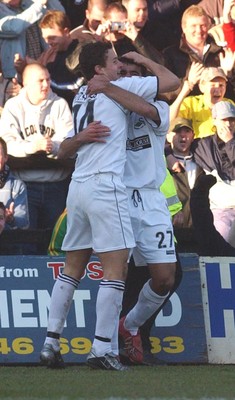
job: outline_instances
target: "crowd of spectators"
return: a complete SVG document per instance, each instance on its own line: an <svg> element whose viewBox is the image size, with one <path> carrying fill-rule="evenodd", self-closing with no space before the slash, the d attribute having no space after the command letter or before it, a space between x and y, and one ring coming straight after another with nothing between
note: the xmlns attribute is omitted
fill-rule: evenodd
<svg viewBox="0 0 235 400"><path fill-rule="evenodd" d="M214 198L212 212L215 219L215 225L223 239L235 248L235 236L227 228L235 226L235 196L233 199L235 96L235 0L200 1L180 0L80 0L3 0L0 4L0 58L1 64L0 97L1 116L0 121L0 199L4 205L1 210L5 217L2 229L52 229L65 208L68 185L74 164L74 160L60 161L57 156L60 144L73 127L72 110L73 98L84 81L78 62L80 52L83 45L90 42L109 41L119 57L129 52L136 52L150 61L141 69L144 75L155 74L149 67L153 61L173 72L181 81L179 88L170 92L162 93L158 97L170 105L170 125L165 150L167 166L173 177L178 195L183 207L183 218L175 218L175 227L192 228L195 217L191 215L191 192L197 185L202 174L214 174L217 183L210 189L210 201L221 185L226 198L216 209ZM221 227L221 216L229 216L225 223L227 229ZM31 246L25 253L37 254L37 250Z"/></svg>

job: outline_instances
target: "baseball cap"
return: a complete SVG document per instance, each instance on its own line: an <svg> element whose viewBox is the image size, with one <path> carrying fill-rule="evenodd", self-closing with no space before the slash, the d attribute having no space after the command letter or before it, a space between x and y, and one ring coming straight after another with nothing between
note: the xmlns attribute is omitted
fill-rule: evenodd
<svg viewBox="0 0 235 400"><path fill-rule="evenodd" d="M172 132L172 131L175 132L181 128L184 127L186 127L192 130L193 130L192 121L188 119L182 117L178 117L173 120L172 121L170 125L169 131Z"/></svg>
<svg viewBox="0 0 235 400"><path fill-rule="evenodd" d="M201 75L200 82L200 83L204 82L211 81L215 78L220 77L224 79L226 81L228 80L222 68L218 67L209 67L204 69Z"/></svg>
<svg viewBox="0 0 235 400"><path fill-rule="evenodd" d="M221 119L230 118L235 118L235 105L227 101L220 101L215 104L212 109L212 117L215 118Z"/></svg>

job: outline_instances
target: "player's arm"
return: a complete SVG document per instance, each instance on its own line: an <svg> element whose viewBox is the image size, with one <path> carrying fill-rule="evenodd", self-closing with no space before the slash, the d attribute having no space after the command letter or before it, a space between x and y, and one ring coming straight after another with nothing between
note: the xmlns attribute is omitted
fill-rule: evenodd
<svg viewBox="0 0 235 400"><path fill-rule="evenodd" d="M150 104L141 97L133 93L114 85L103 75L95 75L88 83L88 94L104 93L104 94L120 104L125 108L130 111L134 112L147 118L155 120L159 117L155 107Z"/></svg>
<svg viewBox="0 0 235 400"><path fill-rule="evenodd" d="M159 93L164 93L173 91L179 88L181 82L179 78L167 68L155 62L151 59L144 56L136 52L129 52L125 54L122 56L133 61L137 64L143 65L144 67L154 75L158 77L159 81Z"/></svg>
<svg viewBox="0 0 235 400"><path fill-rule="evenodd" d="M100 121L92 121L86 128L80 132L71 137L66 138L60 145L58 153L58 159L65 159L74 157L79 149L83 144L88 143L96 142L105 143L105 138L110 135L110 129L106 126L102 125Z"/></svg>

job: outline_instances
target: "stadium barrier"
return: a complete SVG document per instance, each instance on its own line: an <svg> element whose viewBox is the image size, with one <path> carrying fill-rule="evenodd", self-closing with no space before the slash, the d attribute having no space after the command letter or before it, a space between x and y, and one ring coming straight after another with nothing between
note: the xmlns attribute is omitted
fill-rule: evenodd
<svg viewBox="0 0 235 400"><path fill-rule="evenodd" d="M183 279L180 286L167 305L157 318L151 333L152 351L157 357L170 363L235 363L234 343L235 271L235 260L228 258L200 258L195 254L180 254L183 271ZM64 257L30 256L2 256L0 266L0 325L1 329L0 346L0 364L25 363L37 363L46 332L48 310L50 299L50 294L55 280L64 263ZM66 363L84 363L90 349L94 331L95 319L95 301L99 283L102 278L102 268L97 258L93 256L88 264L79 289L75 293L72 305L61 340L61 350Z"/></svg>
<svg viewBox="0 0 235 400"><path fill-rule="evenodd" d="M200 257L195 253L179 253L183 271L183 278L181 284L157 318L151 332L152 351L158 358L170 363L235 363L235 333L234 320L235 298L235 259L226 257L220 258ZM30 364L38 363L40 351L46 334L47 318L51 291L57 275L64 266L64 257L32 256L17 255L0 257L0 364ZM92 256L89 263L79 288L75 293L72 305L61 340L61 352L66 363L85 363L93 339L95 323L95 303L99 282L102 278L102 269L97 257ZM44 253L47 247L51 232L38 231L33 233L25 231L23 235L26 242L41 242ZM182 251L189 250L189 240L192 236L182 234L180 243ZM2 235L0 248L7 244L13 233ZM15 232L15 242L22 243L22 236ZM194 249L195 245L191 243L190 249Z"/></svg>
<svg viewBox="0 0 235 400"><path fill-rule="evenodd" d="M235 258L231 257L199 257L201 281L202 295L204 314L207 343L207 354L209 363L218 364L235 364L235 323L234 319L235 305Z"/></svg>

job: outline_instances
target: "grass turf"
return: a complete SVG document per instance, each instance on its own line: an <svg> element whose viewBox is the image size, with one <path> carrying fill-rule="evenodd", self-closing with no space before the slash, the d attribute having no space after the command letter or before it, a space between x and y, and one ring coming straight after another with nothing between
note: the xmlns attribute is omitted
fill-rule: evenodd
<svg viewBox="0 0 235 400"><path fill-rule="evenodd" d="M43 367L29 366L0 366L0 400L10 400L14 399L23 400L89 400L102 400L106 399L113 400L139 400L149 399L154 400L158 399L165 400L201 399L205 400L212 399L235 399L234 365L209 365L181 366L132 367L129 371L123 372L92 370L83 365L81 366L68 366L63 370L50 370Z"/></svg>

